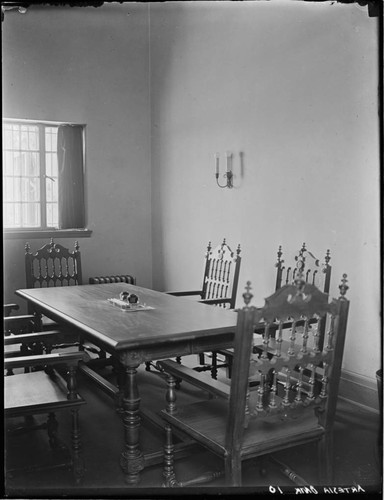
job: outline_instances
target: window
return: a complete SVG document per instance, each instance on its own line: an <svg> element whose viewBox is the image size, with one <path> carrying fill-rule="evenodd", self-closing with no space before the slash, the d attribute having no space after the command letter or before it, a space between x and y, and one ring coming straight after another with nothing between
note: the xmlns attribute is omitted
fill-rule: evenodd
<svg viewBox="0 0 384 500"><path fill-rule="evenodd" d="M84 169L83 138L84 127L82 125L56 124L42 122L3 120L3 208L4 228L54 229L61 228L84 228L84 196L83 173Z"/></svg>

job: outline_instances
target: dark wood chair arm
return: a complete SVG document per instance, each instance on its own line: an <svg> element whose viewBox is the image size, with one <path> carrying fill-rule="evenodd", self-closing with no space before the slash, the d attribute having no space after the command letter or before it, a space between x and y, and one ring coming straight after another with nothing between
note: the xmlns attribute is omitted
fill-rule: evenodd
<svg viewBox="0 0 384 500"><path fill-rule="evenodd" d="M37 342L41 342L52 343L56 341L60 332L56 330L51 331L32 333L17 335L4 336L4 346L24 343Z"/></svg>
<svg viewBox="0 0 384 500"><path fill-rule="evenodd" d="M210 373L199 373L189 367L177 363L171 360L163 360L157 362L157 365L161 371L187 382L214 395L227 399L229 398L230 390L230 386L222 382L212 379Z"/></svg>
<svg viewBox="0 0 384 500"><path fill-rule="evenodd" d="M89 356L84 352L76 351L78 352L66 353L59 353L40 355L23 356L6 359L4 361L4 369L11 369L25 367L29 367L39 365L47 365L65 364L69 366L77 365L81 361L89 361Z"/></svg>
<svg viewBox="0 0 384 500"><path fill-rule="evenodd" d="M199 295L201 298L202 292L201 290L193 290L191 291L168 291L164 293L166 293L175 296L194 296Z"/></svg>
<svg viewBox="0 0 384 500"><path fill-rule="evenodd" d="M231 302L231 298L216 298L214 299L205 299L199 300L199 302L204 304L211 305L230 304ZM232 309L230 310L234 311L236 310Z"/></svg>
<svg viewBox="0 0 384 500"><path fill-rule="evenodd" d="M5 331L10 331L19 329L23 327L27 327L35 324L36 317L33 315L20 315L18 316L13 316L5 317L3 318L4 328ZM13 333L17 333L16 331Z"/></svg>
<svg viewBox="0 0 384 500"><path fill-rule="evenodd" d="M12 311L15 311L19 310L19 306L18 304L10 303L8 304L3 304L3 316L7 317L8 316L10 315Z"/></svg>

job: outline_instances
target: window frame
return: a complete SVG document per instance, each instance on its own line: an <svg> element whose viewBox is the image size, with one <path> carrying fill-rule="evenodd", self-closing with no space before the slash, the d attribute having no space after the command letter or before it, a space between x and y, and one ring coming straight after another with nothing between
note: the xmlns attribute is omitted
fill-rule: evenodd
<svg viewBox="0 0 384 500"><path fill-rule="evenodd" d="M85 227L81 228L63 229L47 226L46 221L47 208L46 193L46 162L45 158L46 148L42 149L41 146L45 143L45 127L58 127L61 125L77 125L82 127L83 131L83 174L85 179L86 155L85 140L86 124L69 122L61 122L42 120L20 119L3 117L2 122L4 127L4 123L26 125L34 125L38 127L40 132L39 151L41 156L41 160L39 165L40 189L40 216L41 218L39 227L3 227L3 234L6 239L23 238L35 238L60 236L65 237L89 237L93 232ZM83 195L85 211L86 210L85 195L85 191Z"/></svg>

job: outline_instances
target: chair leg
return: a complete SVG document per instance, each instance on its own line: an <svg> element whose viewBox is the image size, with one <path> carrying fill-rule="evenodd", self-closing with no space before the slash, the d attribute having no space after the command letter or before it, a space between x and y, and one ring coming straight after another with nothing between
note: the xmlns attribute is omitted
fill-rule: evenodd
<svg viewBox="0 0 384 500"><path fill-rule="evenodd" d="M319 470L319 476L320 484L327 485L333 484L333 469L332 465L333 451L333 437L332 433L326 433L323 437L319 443L318 448Z"/></svg>
<svg viewBox="0 0 384 500"><path fill-rule="evenodd" d="M85 470L83 457L82 454L82 447L80 435L79 416L79 409L71 409L72 417L72 439L73 461L73 472L76 485L81 483Z"/></svg>
<svg viewBox="0 0 384 500"><path fill-rule="evenodd" d="M212 360L211 371L211 375L212 379L217 380L217 375L218 371L217 366L217 354L216 352L212 352Z"/></svg>
<svg viewBox="0 0 384 500"><path fill-rule="evenodd" d="M171 427L168 423L165 428L165 438L164 453L163 476L163 487L173 487L178 486L174 470L174 446L172 440L172 431Z"/></svg>
<svg viewBox="0 0 384 500"><path fill-rule="evenodd" d="M50 447L53 449L57 449L59 447L58 434L58 423L56 418L55 413L51 412L48 417L47 426L47 432L48 434Z"/></svg>
<svg viewBox="0 0 384 500"><path fill-rule="evenodd" d="M242 475L241 460L239 454L230 455L225 458L225 477L227 486L242 486Z"/></svg>
<svg viewBox="0 0 384 500"><path fill-rule="evenodd" d="M226 375L228 379L231 379L232 375L232 374L233 356L226 356Z"/></svg>
<svg viewBox="0 0 384 500"><path fill-rule="evenodd" d="M177 398L176 396L175 387L177 383L177 379L171 375L167 374L166 382L167 382L166 400L167 404L166 409L167 413L171 414L171 415L175 413L176 411L176 402Z"/></svg>

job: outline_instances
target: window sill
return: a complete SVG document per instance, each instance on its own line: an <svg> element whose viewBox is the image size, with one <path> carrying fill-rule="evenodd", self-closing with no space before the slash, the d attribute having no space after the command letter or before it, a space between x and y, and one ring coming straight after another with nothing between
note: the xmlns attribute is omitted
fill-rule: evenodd
<svg viewBox="0 0 384 500"><path fill-rule="evenodd" d="M56 238L60 237L65 238L78 238L91 237L92 231L88 229L52 229L48 230L30 229L3 229L3 239L29 239L52 238Z"/></svg>

